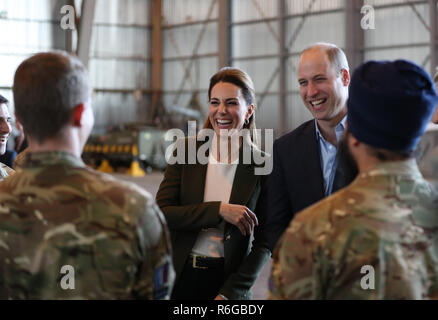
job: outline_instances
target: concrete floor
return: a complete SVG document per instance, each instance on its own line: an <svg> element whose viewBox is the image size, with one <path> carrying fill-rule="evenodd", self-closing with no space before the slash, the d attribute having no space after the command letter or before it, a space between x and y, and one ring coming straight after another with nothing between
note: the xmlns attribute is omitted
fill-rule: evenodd
<svg viewBox="0 0 438 320"><path fill-rule="evenodd" d="M124 174L116 173L114 174L117 178L135 183L149 192L155 197L163 177L163 173L158 171L153 172L148 174L144 177L140 178L132 177ZM267 293L267 286L271 268L271 259L266 264L263 270L258 279L254 285L253 290L253 300L262 300L266 299Z"/></svg>

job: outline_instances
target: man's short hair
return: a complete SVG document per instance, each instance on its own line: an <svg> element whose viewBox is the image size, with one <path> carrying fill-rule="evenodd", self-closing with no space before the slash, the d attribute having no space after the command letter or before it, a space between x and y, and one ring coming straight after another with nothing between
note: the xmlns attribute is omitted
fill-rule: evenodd
<svg viewBox="0 0 438 320"><path fill-rule="evenodd" d="M8 104L9 101L4 97L5 96L0 95L0 105L4 104Z"/></svg>
<svg viewBox="0 0 438 320"><path fill-rule="evenodd" d="M18 119L23 126L25 133L41 143L48 139L57 135L67 124L70 120L74 107L89 100L91 92L87 71L79 59L63 51L53 51L55 52L39 53L22 62L15 73L13 89L15 109Z"/></svg>
<svg viewBox="0 0 438 320"><path fill-rule="evenodd" d="M335 45L330 43L318 42L304 49L301 53L302 56L305 52L317 49L324 51L327 55L328 58L336 73L340 73L344 68L349 72L349 67L347 58L343 50L339 48L339 47Z"/></svg>

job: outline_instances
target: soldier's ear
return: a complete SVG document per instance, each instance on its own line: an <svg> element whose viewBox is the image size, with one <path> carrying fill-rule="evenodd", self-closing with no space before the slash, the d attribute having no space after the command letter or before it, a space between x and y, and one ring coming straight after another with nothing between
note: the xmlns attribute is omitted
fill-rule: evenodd
<svg viewBox="0 0 438 320"><path fill-rule="evenodd" d="M82 126L81 123L82 118L85 107L83 103L81 103L73 108L72 119L72 123L74 127L80 127Z"/></svg>
<svg viewBox="0 0 438 320"><path fill-rule="evenodd" d="M344 68L344 69L341 70L341 75L342 81L344 86L348 86L350 83L350 74L348 70Z"/></svg>
<svg viewBox="0 0 438 320"><path fill-rule="evenodd" d="M353 136L354 135L350 133L348 136L349 139L351 144L355 146L357 146L360 142Z"/></svg>
<svg viewBox="0 0 438 320"><path fill-rule="evenodd" d="M432 120L432 121L434 124L438 124L438 104L437 104Z"/></svg>

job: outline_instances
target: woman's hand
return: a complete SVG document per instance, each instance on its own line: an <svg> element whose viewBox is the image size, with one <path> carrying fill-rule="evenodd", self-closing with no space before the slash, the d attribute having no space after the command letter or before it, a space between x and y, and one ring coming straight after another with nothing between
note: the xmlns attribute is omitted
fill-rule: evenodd
<svg viewBox="0 0 438 320"><path fill-rule="evenodd" d="M238 227L241 232L244 236L250 235L254 231L254 227L258 225L258 221L256 216L250 209L245 206L232 204L221 203L219 211L219 215L226 221Z"/></svg>

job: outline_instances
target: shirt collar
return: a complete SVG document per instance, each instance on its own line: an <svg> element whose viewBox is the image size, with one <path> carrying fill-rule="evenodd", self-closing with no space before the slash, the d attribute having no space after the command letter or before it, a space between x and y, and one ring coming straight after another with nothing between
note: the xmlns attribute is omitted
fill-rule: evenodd
<svg viewBox="0 0 438 320"><path fill-rule="evenodd" d="M335 132L342 131L340 132L344 132L347 119L347 115L345 115L341 121L337 125L335 128ZM324 141L326 141L321 133L319 129L318 123L316 119L316 118L314 119L315 123L316 136L318 141L321 139Z"/></svg>
<svg viewBox="0 0 438 320"><path fill-rule="evenodd" d="M28 152L25 156L22 167L24 168L29 167L36 167L57 165L61 165L77 167L85 167L85 165L81 159L67 152L63 151L45 151L43 152Z"/></svg>

